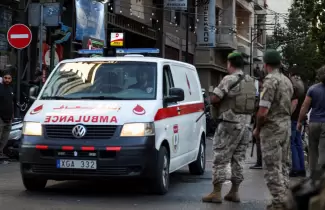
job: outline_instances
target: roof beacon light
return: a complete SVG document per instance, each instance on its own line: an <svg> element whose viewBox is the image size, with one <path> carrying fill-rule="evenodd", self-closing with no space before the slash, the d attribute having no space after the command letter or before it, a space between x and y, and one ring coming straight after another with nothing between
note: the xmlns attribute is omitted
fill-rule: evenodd
<svg viewBox="0 0 325 210"><path fill-rule="evenodd" d="M155 48L117 48L116 51L117 54L159 54L159 49Z"/></svg>
<svg viewBox="0 0 325 210"><path fill-rule="evenodd" d="M123 57L144 57L144 55L138 54L128 54Z"/></svg>
<svg viewBox="0 0 325 210"><path fill-rule="evenodd" d="M103 49L89 49L91 50L87 49L82 49L77 52L80 54L103 54Z"/></svg>

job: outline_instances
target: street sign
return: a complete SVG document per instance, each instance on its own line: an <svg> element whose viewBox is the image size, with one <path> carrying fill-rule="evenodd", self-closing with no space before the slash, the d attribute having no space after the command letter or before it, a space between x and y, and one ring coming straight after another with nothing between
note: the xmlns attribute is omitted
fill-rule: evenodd
<svg viewBox="0 0 325 210"><path fill-rule="evenodd" d="M32 33L28 26L27 26L23 24L16 24L12 26L11 26L8 31L7 34L7 39L9 44L14 48L19 49L23 49L27 47L28 47L31 42L32 38Z"/></svg>

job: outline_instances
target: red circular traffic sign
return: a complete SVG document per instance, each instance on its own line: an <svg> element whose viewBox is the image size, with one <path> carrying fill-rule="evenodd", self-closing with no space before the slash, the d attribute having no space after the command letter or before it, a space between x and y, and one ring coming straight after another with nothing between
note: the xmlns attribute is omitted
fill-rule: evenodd
<svg viewBox="0 0 325 210"><path fill-rule="evenodd" d="M32 38L32 33L28 26L27 26L23 24L16 24L12 26L11 26L8 31L7 34L7 39L10 45L14 48L19 49L23 49L27 47L28 47L31 42Z"/></svg>

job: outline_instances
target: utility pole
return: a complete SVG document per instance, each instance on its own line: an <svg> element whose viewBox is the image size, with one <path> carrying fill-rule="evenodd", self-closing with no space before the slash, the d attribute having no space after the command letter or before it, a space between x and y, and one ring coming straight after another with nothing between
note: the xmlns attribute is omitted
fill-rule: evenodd
<svg viewBox="0 0 325 210"><path fill-rule="evenodd" d="M186 19L186 43L185 62L189 63L189 51L188 53L189 49L189 25L190 27L189 21L190 23L189 18L189 12L190 6L189 8L190 2L190 0L187 0L187 4Z"/></svg>
<svg viewBox="0 0 325 210"><path fill-rule="evenodd" d="M254 37L253 39L254 31L254 27L251 27L250 30L251 34L250 35L251 39L250 54L250 75L252 75L253 71L252 72L253 57L253 52L254 42L257 37Z"/></svg>
<svg viewBox="0 0 325 210"><path fill-rule="evenodd" d="M164 0L157 0L157 6L156 4L157 11L156 9L157 23L158 23L156 28L157 30L157 35L156 46L159 50L159 57L164 57L165 46L164 33Z"/></svg>
<svg viewBox="0 0 325 210"><path fill-rule="evenodd" d="M253 71L252 66L253 68L253 53L254 41L262 35L264 33L259 33L258 31L255 37L254 36L254 32L255 28L253 27L251 27L250 30L251 39L250 52L251 56L250 57L250 75L252 75ZM272 25L274 24L263 24L263 26ZM260 30L265 30L265 31L269 29L262 29ZM259 25L257 24L254 25L257 26ZM259 27L255 27L257 28Z"/></svg>
<svg viewBox="0 0 325 210"><path fill-rule="evenodd" d="M17 63L16 86L16 104L19 104L20 104L21 94L21 87L22 73L25 65L24 63L26 60L25 54L22 52L25 52L24 49L20 49L18 50L17 51ZM25 0L21 0L19 4L19 23L25 24L26 22L26 14L25 12L26 2ZM15 106L15 115L16 117L20 117L21 113L20 112L20 108L16 105Z"/></svg>

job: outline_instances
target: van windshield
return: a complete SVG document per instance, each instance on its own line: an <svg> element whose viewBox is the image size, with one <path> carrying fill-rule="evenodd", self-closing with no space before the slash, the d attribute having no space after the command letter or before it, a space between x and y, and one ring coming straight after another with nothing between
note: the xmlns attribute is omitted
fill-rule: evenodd
<svg viewBox="0 0 325 210"><path fill-rule="evenodd" d="M47 84L40 98L42 100L79 100L83 99L104 100L152 100L156 98L157 63L153 62L123 61L106 61L104 62L81 62L63 63L57 68Z"/></svg>

